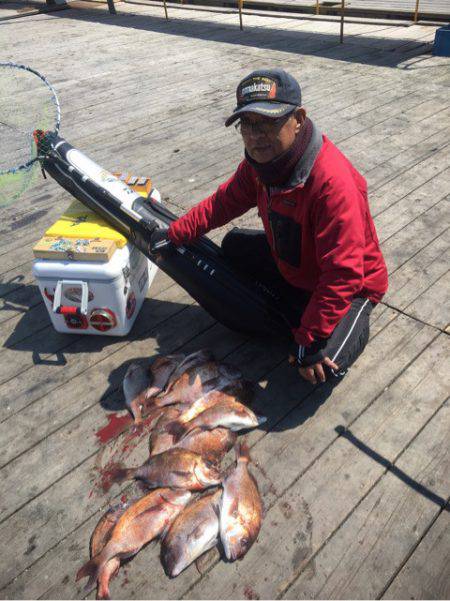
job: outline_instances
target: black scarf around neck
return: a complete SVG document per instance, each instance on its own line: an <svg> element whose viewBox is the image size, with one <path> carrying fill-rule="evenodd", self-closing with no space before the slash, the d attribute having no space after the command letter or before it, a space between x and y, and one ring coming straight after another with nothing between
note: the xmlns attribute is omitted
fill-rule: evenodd
<svg viewBox="0 0 450 601"><path fill-rule="evenodd" d="M295 167L305 151L311 139L313 127L312 122L309 118L306 118L305 123L292 144L289 149L271 161L264 163L259 163L252 159L245 150L245 156L247 160L257 172L260 180L267 186L280 186L287 183Z"/></svg>

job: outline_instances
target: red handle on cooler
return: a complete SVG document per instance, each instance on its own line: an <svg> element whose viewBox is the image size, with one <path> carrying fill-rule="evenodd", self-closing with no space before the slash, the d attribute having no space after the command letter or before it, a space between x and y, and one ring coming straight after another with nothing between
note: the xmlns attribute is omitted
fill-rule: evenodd
<svg viewBox="0 0 450 601"><path fill-rule="evenodd" d="M56 313L59 313L65 316L80 316L81 312L80 307L74 306L64 306L60 305L56 310Z"/></svg>

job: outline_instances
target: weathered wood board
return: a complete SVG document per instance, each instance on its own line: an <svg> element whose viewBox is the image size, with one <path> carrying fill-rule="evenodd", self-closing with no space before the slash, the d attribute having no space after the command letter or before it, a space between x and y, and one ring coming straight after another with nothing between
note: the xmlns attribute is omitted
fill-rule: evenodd
<svg viewBox="0 0 450 601"><path fill-rule="evenodd" d="M270 598L275 597L448 598L446 571L449 548L447 511L441 506L448 498L448 334L448 206L450 118L448 94L450 60L429 54L436 27L397 22L348 20L345 45L338 44L338 19L282 13L244 14L245 31L240 32L235 10L169 6L170 21L164 19L161 3L137 2L117 3L118 14L80 8L0 22L8 59L33 64L54 82L63 107L63 136L106 168L150 176L169 208L180 215L231 174L243 155L239 137L222 125L233 106L235 85L247 73L264 65L282 66L300 78L307 112L364 174L368 181L371 207L390 273L390 291L372 314L371 339L366 350L339 385L314 388L304 383L286 363L286 348L279 344L251 341L217 324L165 275L159 272L130 337L123 339L88 338L54 333L31 273L32 247L71 200L52 180L42 180L15 206L2 210L0 228L0 471L4 484L0 502L0 597L5 598L80 598L85 594L73 576L87 556L89 535L107 504L133 491L127 484L102 492L97 468L118 456L131 466L145 460L148 441L136 439L123 455L131 431L117 432L108 442L100 443L98 433L117 412L124 416L121 383L127 365L134 359L209 346L261 385L255 407L268 417L267 428L249 434L255 474L267 509L260 538L243 561L228 565L211 553L203 577L193 565L173 581L164 576L156 546L145 548L112 584L113 598ZM234 226L261 227L255 210L235 221ZM212 235L219 242L227 228L222 228Z"/></svg>

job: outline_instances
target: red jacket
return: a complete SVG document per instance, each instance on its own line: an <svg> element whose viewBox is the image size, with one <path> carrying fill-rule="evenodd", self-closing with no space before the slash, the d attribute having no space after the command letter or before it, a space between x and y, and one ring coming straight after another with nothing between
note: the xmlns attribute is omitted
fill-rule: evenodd
<svg viewBox="0 0 450 601"><path fill-rule="evenodd" d="M259 180L256 172L246 159L242 161L233 176L212 194L170 225L169 238L176 244L186 243L238 217L257 205L275 262L284 278L292 285L311 292L312 296L301 319L300 326L292 332L299 345L308 346L314 339L328 337L349 309L352 299L356 296L366 297L375 302L379 302L387 289L387 272L368 204L366 181L331 141L314 127L312 139L286 187L268 189Z"/></svg>

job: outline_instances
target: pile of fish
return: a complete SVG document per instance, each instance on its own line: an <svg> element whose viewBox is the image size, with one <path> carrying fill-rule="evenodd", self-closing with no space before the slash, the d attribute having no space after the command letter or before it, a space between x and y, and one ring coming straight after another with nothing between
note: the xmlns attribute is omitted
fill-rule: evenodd
<svg viewBox="0 0 450 601"><path fill-rule="evenodd" d="M201 350L187 356L175 355L158 357L147 369L139 363L130 364L123 382L125 400L136 424L151 416L153 425L150 434L148 460L139 467L117 469L116 481L136 479L143 483L147 492L144 496L110 508L100 520L92 534L90 548L91 559L78 571L77 578L89 577L87 588L97 583L97 599L109 598L109 581L119 570L121 562L135 555L145 545L158 537L161 541L161 560L167 575L175 577L207 551L219 544L229 562L242 558L257 538L262 522L262 503L256 482L247 467L250 459L247 445L236 443L238 432L256 427L266 420L252 411L248 405L253 398L254 386L234 367L216 361L210 351ZM236 462L226 470L222 470L222 459L235 446Z"/></svg>

